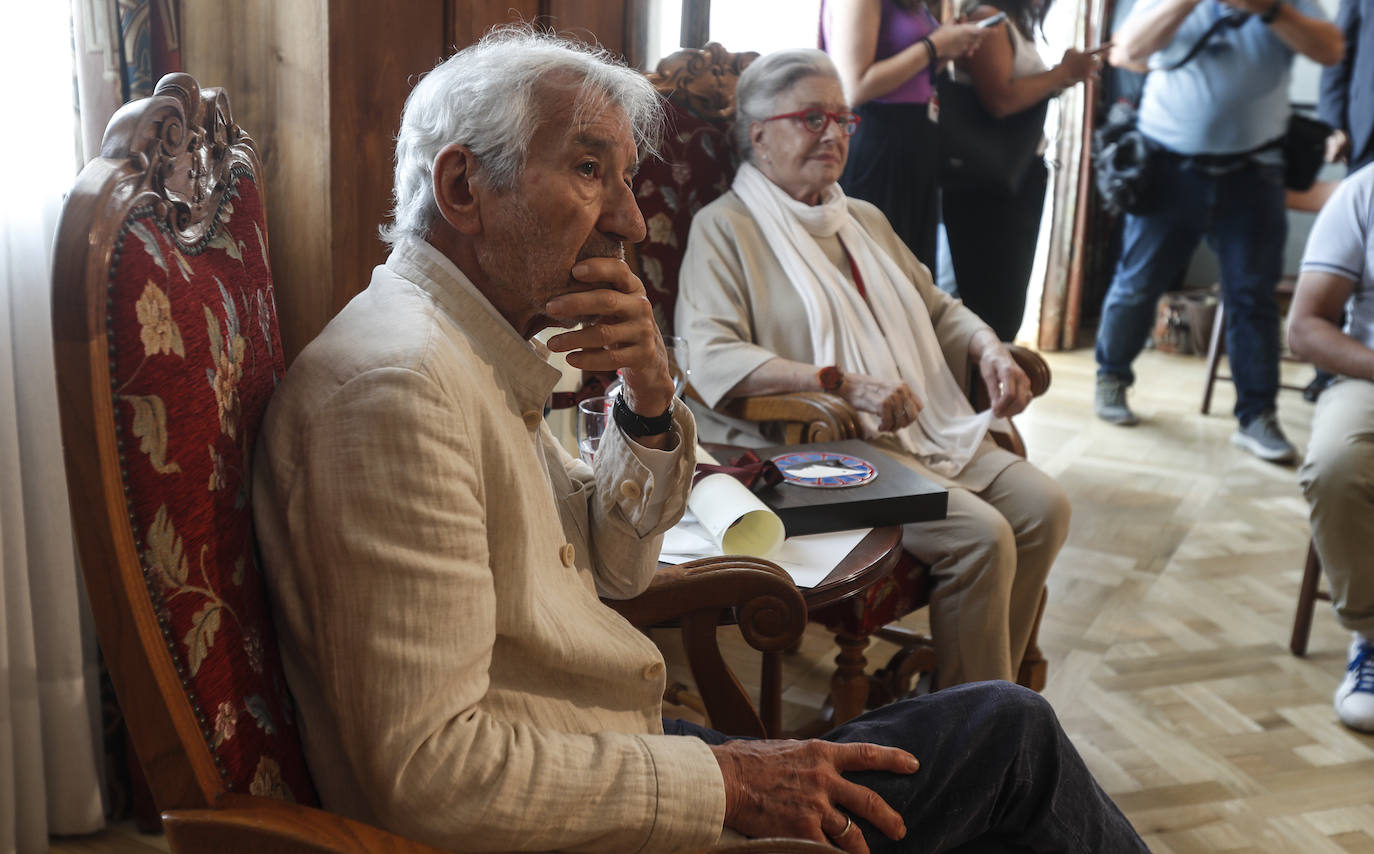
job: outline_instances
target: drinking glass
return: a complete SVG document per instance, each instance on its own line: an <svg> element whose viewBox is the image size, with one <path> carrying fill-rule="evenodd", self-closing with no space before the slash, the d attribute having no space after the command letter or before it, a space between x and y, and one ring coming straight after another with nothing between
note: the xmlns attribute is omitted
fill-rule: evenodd
<svg viewBox="0 0 1374 854"><path fill-rule="evenodd" d="M689 344L683 336L664 336L664 342L670 371L675 387L675 394L680 397L684 392L690 373Z"/></svg>
<svg viewBox="0 0 1374 854"><path fill-rule="evenodd" d="M576 430L579 456L588 466L592 464L600 442L610 420L610 409L614 398L607 396L597 396L584 399L578 403Z"/></svg>

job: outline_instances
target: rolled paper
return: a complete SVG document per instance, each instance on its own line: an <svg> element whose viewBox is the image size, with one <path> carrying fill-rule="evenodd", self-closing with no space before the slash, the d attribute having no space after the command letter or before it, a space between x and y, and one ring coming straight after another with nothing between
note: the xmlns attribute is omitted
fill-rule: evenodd
<svg viewBox="0 0 1374 854"><path fill-rule="evenodd" d="M784 525L777 515L736 479L726 474L714 473L702 478L690 492L687 503L699 523L720 547L723 554L736 554L767 558L781 547L785 537Z"/></svg>

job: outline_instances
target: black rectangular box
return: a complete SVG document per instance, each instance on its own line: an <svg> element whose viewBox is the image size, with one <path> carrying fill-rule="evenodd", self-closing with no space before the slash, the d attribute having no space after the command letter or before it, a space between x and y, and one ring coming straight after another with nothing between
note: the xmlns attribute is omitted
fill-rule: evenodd
<svg viewBox="0 0 1374 854"><path fill-rule="evenodd" d="M834 488L805 487L784 482L759 494L759 498L779 515L789 536L945 519L948 497L947 490L862 440L855 439L833 442L768 447L755 450L761 459L770 459L783 454L810 451L830 451L851 455L869 461L879 473L874 480L858 486Z"/></svg>

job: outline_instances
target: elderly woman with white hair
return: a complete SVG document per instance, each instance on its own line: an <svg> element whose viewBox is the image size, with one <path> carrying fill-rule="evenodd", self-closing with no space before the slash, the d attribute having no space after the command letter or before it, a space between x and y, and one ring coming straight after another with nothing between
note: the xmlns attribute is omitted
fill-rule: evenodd
<svg viewBox="0 0 1374 854"><path fill-rule="evenodd" d="M693 385L707 405L696 412L702 439L742 444L768 444L756 425L730 419L711 409L733 398L819 389L836 393L854 405L871 442L950 490L947 519L906 526L904 546L932 569L931 624L936 646L939 687L987 679L1011 680L1028 644L1042 587L1068 532L1069 504L1059 484L1026 461L998 447L988 432L1009 429L1004 419L1022 410L1030 400L1029 381L991 329L963 305L934 287L930 275L872 204L847 197L837 184L858 119L850 110L834 66L824 52L802 49L761 56L739 77L735 139L743 161L730 191L700 211L693 222L680 277L675 326L694 352ZM994 395L992 410L975 414L957 380L974 363Z"/></svg>

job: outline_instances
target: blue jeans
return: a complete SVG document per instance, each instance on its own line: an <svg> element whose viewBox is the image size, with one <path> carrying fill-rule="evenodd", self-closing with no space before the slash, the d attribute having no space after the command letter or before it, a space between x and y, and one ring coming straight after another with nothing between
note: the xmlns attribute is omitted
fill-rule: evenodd
<svg viewBox="0 0 1374 854"><path fill-rule="evenodd" d="M1287 228L1282 167L1251 163L1222 174L1212 174L1180 156L1164 154L1150 179L1157 184L1163 207L1155 212L1125 217L1121 257L1103 307L1097 335L1096 354L1099 376L1114 376L1130 384L1135 379L1130 365L1146 343L1161 295L1178 280L1203 236L1218 257L1226 321L1225 340L1237 393L1235 415L1244 425L1261 412L1274 409L1278 386L1279 320L1275 289L1281 275Z"/></svg>
<svg viewBox="0 0 1374 854"><path fill-rule="evenodd" d="M1127 854L1149 851L1123 815L1098 786L1060 726L1048 702L1035 693L1008 682L984 682L958 686L873 710L822 736L833 743L866 742L902 748L916 756L922 767L911 776L884 772L850 772L843 776L875 791L902 816L909 833L903 841L892 841L865 819L853 818L874 854L886 852L1022 852L1029 851ZM729 737L682 721L664 720L665 733L695 736L716 745Z"/></svg>

